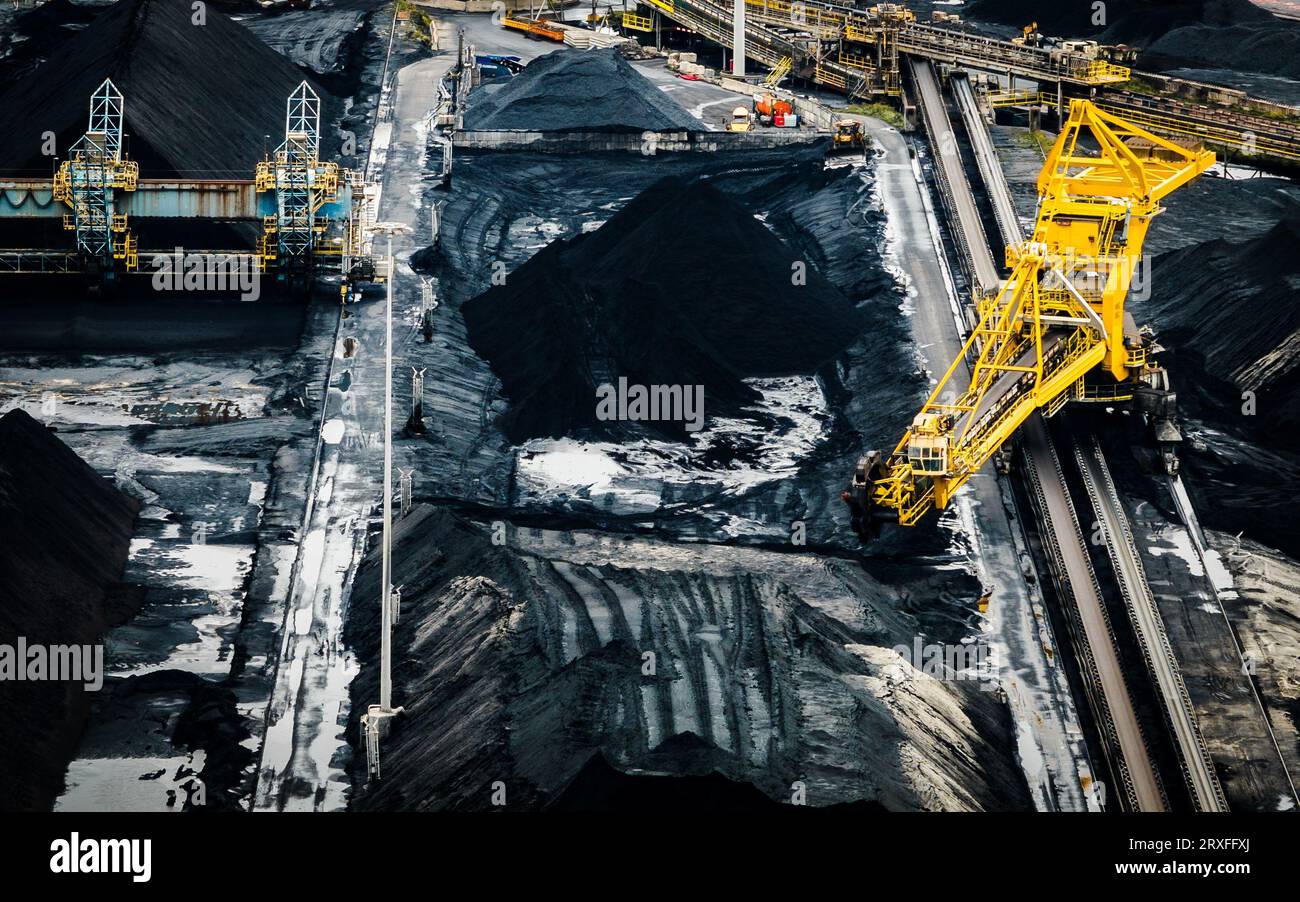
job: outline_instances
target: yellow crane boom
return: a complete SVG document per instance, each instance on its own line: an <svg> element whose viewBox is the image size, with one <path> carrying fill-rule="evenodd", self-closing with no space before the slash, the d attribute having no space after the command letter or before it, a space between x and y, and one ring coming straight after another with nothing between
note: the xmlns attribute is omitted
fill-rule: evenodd
<svg viewBox="0 0 1300 902"><path fill-rule="evenodd" d="M978 321L963 347L889 457L876 450L861 457L843 498L850 507L854 530L866 541L875 535L879 522L890 521L913 526L931 507L945 508L956 490L992 456L1036 409L1052 415L1072 397L1086 397L1085 377L1111 380L1110 399L1126 396L1114 387L1136 384L1151 367L1142 340L1125 326L1124 305L1151 219L1161 211L1160 200L1214 164L1213 152L1189 149L1100 110L1089 100L1072 100L1065 123L1038 177L1038 214L1032 238L1005 249L1010 276L996 294L976 299Z"/></svg>

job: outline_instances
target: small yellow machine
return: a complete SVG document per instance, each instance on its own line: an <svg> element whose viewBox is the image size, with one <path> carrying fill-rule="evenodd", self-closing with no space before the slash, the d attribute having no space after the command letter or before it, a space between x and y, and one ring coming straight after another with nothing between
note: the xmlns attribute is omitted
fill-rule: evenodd
<svg viewBox="0 0 1300 902"><path fill-rule="evenodd" d="M726 130L730 132L746 132L751 131L753 125L751 112L746 106L738 106L733 109L731 119L726 126Z"/></svg>
<svg viewBox="0 0 1300 902"><path fill-rule="evenodd" d="M831 150L832 153L849 153L862 152L865 147L865 138L861 124L855 120L845 119L834 122L835 128Z"/></svg>

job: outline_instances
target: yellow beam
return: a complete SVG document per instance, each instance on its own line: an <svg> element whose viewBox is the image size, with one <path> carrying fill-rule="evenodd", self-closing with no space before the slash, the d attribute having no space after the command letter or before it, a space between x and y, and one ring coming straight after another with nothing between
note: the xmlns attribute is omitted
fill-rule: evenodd
<svg viewBox="0 0 1300 902"><path fill-rule="evenodd" d="M1005 254L1012 273L994 298L979 302L979 322L889 457L877 463L864 486L857 475L846 496L857 520L870 519L872 508L889 510L903 526L915 524L931 507L944 508L955 492L1006 442L1036 409L1052 415L1078 389L1084 376L1101 367L1119 384L1139 374L1146 356L1124 346L1123 306L1151 218L1160 212L1159 201L1214 164L1214 153L1182 147L1082 100L1072 100L1066 121L1038 177L1039 211L1032 237ZM966 360L973 360L968 386L958 389L958 373ZM1078 277L1094 273L1081 287Z"/></svg>

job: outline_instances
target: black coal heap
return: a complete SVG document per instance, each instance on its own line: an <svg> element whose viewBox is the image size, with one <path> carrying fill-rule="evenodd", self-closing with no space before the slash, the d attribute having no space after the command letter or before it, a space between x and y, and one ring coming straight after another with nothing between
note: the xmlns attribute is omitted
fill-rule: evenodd
<svg viewBox="0 0 1300 902"><path fill-rule="evenodd" d="M1258 421L1269 426L1272 437L1294 447L1300 446L1300 348L1296 347L1295 336L1300 333L1300 219L1283 219L1271 230L1247 242L1209 241L1159 256L1150 277L1156 290L1151 298L1135 312L1140 320L1153 321L1161 343L1175 350L1179 363L1174 370L1176 380L1196 379L1225 397L1232 411L1241 404L1240 392L1256 392L1258 408L1268 413Z"/></svg>
<svg viewBox="0 0 1300 902"><path fill-rule="evenodd" d="M20 636L30 645L92 644L128 611L117 609L110 589L120 580L127 557L138 503L120 493L39 422L19 408L0 417L0 595L0 642L15 649ZM80 683L0 681L0 734L12 740L0 744L0 810L47 808L52 803L78 739L90 697Z"/></svg>
<svg viewBox="0 0 1300 902"><path fill-rule="evenodd" d="M37 70L0 94L0 172L12 176L47 176L54 162L42 153L46 131L57 135L57 157L64 158L70 145L86 132L90 97L106 77L123 93L127 152L139 163L143 177L252 178L256 163L283 140L286 100L305 76L295 65L260 41L253 33L207 4L203 24L195 24L196 13L189 0L121 0L96 17L87 27L58 47Z"/></svg>
<svg viewBox="0 0 1300 902"><path fill-rule="evenodd" d="M703 126L636 69L615 49L581 52L558 50L529 64L523 72L506 82L483 85L470 98L466 114L466 128L480 130L577 131L702 131Z"/></svg>
<svg viewBox="0 0 1300 902"><path fill-rule="evenodd" d="M862 327L862 317L848 300L745 209L705 181L686 182L671 176L653 184L595 232L552 243L508 276L506 282L467 302L463 308L471 344L500 378L511 407L498 424L513 443L536 437L626 435L629 424L601 422L596 415L596 387L625 377L633 385L704 385L707 415L732 414L758 397L743 378L813 373L850 344ZM681 423L658 423L661 433L681 437Z"/></svg>

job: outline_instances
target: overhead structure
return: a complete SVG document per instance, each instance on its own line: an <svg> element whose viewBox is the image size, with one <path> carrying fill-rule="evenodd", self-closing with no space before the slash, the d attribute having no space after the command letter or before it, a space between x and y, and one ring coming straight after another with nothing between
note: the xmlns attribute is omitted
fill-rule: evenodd
<svg viewBox="0 0 1300 902"><path fill-rule="evenodd" d="M734 52L733 75L742 76L749 59L772 69L782 65L794 75L854 97L891 96L900 95L899 56L904 54L1059 84L1090 87L1127 82L1131 71L1080 51L1031 47L984 37L955 29L917 22L913 12L899 3L881 3L861 8L814 0L644 0L645 4L679 24Z"/></svg>
<svg viewBox="0 0 1300 902"><path fill-rule="evenodd" d="M302 270L309 262L318 235L325 230L316 224L316 216L321 207L338 199L340 179L338 164L319 160L320 98L304 80L286 102L285 138L271 159L258 164L256 175L257 191L275 193L275 214L265 218L262 254L264 264L277 261L283 269Z"/></svg>
<svg viewBox="0 0 1300 902"><path fill-rule="evenodd" d="M1038 216L1031 239L1005 249L1010 276L996 293L975 298L979 318L963 347L890 456L875 450L861 458L843 498L850 507L853 528L865 541L874 536L883 521L914 525L930 508L945 508L959 487L1000 449L1034 410L1050 417L1069 400L1113 402L1131 398L1136 388L1161 376L1124 305L1151 219L1161 211L1160 200L1215 164L1213 152L1188 148L1157 136L1081 100L1076 99L1038 178Z"/></svg>
<svg viewBox="0 0 1300 902"><path fill-rule="evenodd" d="M732 66L732 75L737 78L744 78L746 73L745 24L745 6L746 0L734 0L733 7L733 23L732 46L733 59Z"/></svg>
<svg viewBox="0 0 1300 902"><path fill-rule="evenodd" d="M118 210L117 193L135 191L138 185L138 165L123 156L124 98L110 79L105 79L91 96L87 132L70 147L69 158L61 164L54 177L53 198L71 208L71 213L64 214L64 228L75 232L77 250L85 266L112 275L115 260L123 261L127 270L133 270L137 262L135 240L128 228L126 214Z"/></svg>
<svg viewBox="0 0 1300 902"><path fill-rule="evenodd" d="M75 233L75 251L44 246L0 248L0 274L82 273L107 282L138 271L140 257L171 256L176 247L162 224L169 220L257 223L262 236L256 247L194 248L200 254L255 258L259 270L284 278L309 278L335 259L346 282L368 279L374 270L368 259L366 231L370 216L370 198L362 175L320 159L321 99L305 80L287 98L283 143L246 178L142 178L138 164L126 155L125 98L109 78L91 93L87 132L73 144L53 177L0 179L0 219L37 221L60 217L65 230ZM131 219L151 221L163 239L146 249L130 227Z"/></svg>

